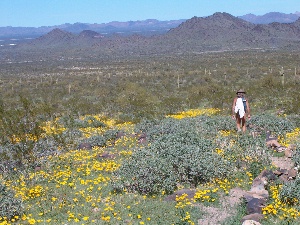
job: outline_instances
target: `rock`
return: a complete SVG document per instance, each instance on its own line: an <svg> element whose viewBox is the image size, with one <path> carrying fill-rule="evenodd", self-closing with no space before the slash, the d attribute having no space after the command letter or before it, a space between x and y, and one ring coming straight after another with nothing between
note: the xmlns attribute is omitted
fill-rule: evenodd
<svg viewBox="0 0 300 225"><path fill-rule="evenodd" d="M254 198L246 204L246 210L247 214L256 214L254 213L262 214L262 208L265 207L266 201L266 199L260 199Z"/></svg>
<svg viewBox="0 0 300 225"><path fill-rule="evenodd" d="M273 171L274 174L279 176L283 174L282 170L277 170Z"/></svg>
<svg viewBox="0 0 300 225"><path fill-rule="evenodd" d="M271 135L271 131L267 131L266 134L266 141L268 146L268 141L277 141L277 138L272 136Z"/></svg>
<svg viewBox="0 0 300 225"><path fill-rule="evenodd" d="M270 157L270 158L272 161L272 163L275 167L283 169L287 169L287 170L292 168L294 167L294 163L291 158L283 157Z"/></svg>
<svg viewBox="0 0 300 225"><path fill-rule="evenodd" d="M100 209L96 207L97 208L93 208L92 210L95 214L96 213L100 211Z"/></svg>
<svg viewBox="0 0 300 225"><path fill-rule="evenodd" d="M141 133L138 137L138 139L143 138L147 138L147 137L146 133Z"/></svg>
<svg viewBox="0 0 300 225"><path fill-rule="evenodd" d="M263 189L259 189L253 188L255 189L252 189L249 191L247 193L253 196L260 196L257 198L263 199L267 199L269 196L269 194L267 190Z"/></svg>
<svg viewBox="0 0 300 225"><path fill-rule="evenodd" d="M253 220L246 220L241 224L244 225L260 225L262 224Z"/></svg>
<svg viewBox="0 0 300 225"><path fill-rule="evenodd" d="M281 169L280 172L281 170L282 174L288 174L288 169Z"/></svg>
<svg viewBox="0 0 300 225"><path fill-rule="evenodd" d="M143 133L139 135L138 138L138 143L142 144L146 144L147 142L147 135L144 133Z"/></svg>
<svg viewBox="0 0 300 225"><path fill-rule="evenodd" d="M258 177L253 180L253 182L250 191L246 192L249 194L253 196L260 196L257 198L262 199L267 199L269 196L269 194L267 190L265 190L265 186L267 183L267 178L265 177L260 178Z"/></svg>
<svg viewBox="0 0 300 225"><path fill-rule="evenodd" d="M121 138L126 135L125 134L125 133L121 131L119 131L118 133L117 131L116 138Z"/></svg>
<svg viewBox="0 0 300 225"><path fill-rule="evenodd" d="M293 168L289 170L287 175L289 180L292 179L296 178L297 174L298 171L294 168Z"/></svg>
<svg viewBox="0 0 300 225"><path fill-rule="evenodd" d="M292 144L291 143L288 147L288 149L291 149L289 150L295 151L296 149L296 145Z"/></svg>
<svg viewBox="0 0 300 225"><path fill-rule="evenodd" d="M115 154L112 154L108 152L105 152L100 155L98 156L105 159L111 159L115 158Z"/></svg>
<svg viewBox="0 0 300 225"><path fill-rule="evenodd" d="M34 169L35 172L40 171L42 169L41 166L36 166Z"/></svg>
<svg viewBox="0 0 300 225"><path fill-rule="evenodd" d="M89 143L80 143L78 147L79 150L83 149L90 150L92 149L92 145Z"/></svg>
<svg viewBox="0 0 300 225"><path fill-rule="evenodd" d="M258 193L253 193L245 192L243 196L245 198L246 202L250 202L251 200L255 198L258 199L263 199L267 200L266 194L262 195L256 194Z"/></svg>
<svg viewBox="0 0 300 225"><path fill-rule="evenodd" d="M258 190L264 189L264 187L268 182L267 183L267 178L265 177L259 177L259 176L255 178L252 183L251 189L260 189Z"/></svg>
<svg viewBox="0 0 300 225"><path fill-rule="evenodd" d="M175 192L171 195L166 196L164 199L164 201L174 201L176 200L176 196L180 196L184 194L185 194L189 195L187 196L190 200L191 199L195 196L196 190L188 189L183 189L179 190Z"/></svg>
<svg viewBox="0 0 300 225"><path fill-rule="evenodd" d="M290 158L293 156L293 150L288 148L284 151L285 157Z"/></svg>
<svg viewBox="0 0 300 225"><path fill-rule="evenodd" d="M268 179L266 180L276 180L277 178L273 171L269 170L263 170L259 176L260 177L264 177Z"/></svg>
<svg viewBox="0 0 300 225"><path fill-rule="evenodd" d="M241 221L242 223L247 220L252 220L258 222L260 222L264 217L263 215L258 213L253 213L255 214L250 214L243 217Z"/></svg>
<svg viewBox="0 0 300 225"><path fill-rule="evenodd" d="M288 182L288 178L289 178L287 174L283 174L279 177L279 181L280 180L285 183Z"/></svg>
<svg viewBox="0 0 300 225"><path fill-rule="evenodd" d="M140 138L139 140L138 138L138 143L141 144L146 144L147 143L147 139L145 138Z"/></svg>

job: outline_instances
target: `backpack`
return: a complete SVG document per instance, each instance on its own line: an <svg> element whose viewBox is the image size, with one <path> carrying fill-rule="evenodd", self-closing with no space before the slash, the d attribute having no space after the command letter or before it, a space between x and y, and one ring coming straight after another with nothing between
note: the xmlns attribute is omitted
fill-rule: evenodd
<svg viewBox="0 0 300 225"><path fill-rule="evenodd" d="M246 101L247 101L245 97L242 97L242 99L244 107L244 111L247 112L247 106Z"/></svg>

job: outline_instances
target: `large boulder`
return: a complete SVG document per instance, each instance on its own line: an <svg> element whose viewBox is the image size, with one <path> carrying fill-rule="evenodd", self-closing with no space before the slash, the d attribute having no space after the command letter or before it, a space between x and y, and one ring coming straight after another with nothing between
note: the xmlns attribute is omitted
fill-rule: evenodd
<svg viewBox="0 0 300 225"><path fill-rule="evenodd" d="M266 201L268 200L264 199L253 198L253 199L249 201L246 205L246 211L248 215L251 214L256 214L254 213L261 214L262 214L262 208L265 207L266 203Z"/></svg>

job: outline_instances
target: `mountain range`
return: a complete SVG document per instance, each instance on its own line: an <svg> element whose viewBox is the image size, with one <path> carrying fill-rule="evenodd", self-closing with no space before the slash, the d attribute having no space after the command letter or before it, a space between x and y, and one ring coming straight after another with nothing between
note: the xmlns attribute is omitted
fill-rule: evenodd
<svg viewBox="0 0 300 225"><path fill-rule="evenodd" d="M84 30L91 30L102 34L103 35L110 35L116 33L126 35L131 35L135 33L141 34L146 36L150 35L166 33L169 30L176 27L182 23L186 21L186 19L175 20L165 21L161 21L154 19L147 19L149 20L137 21L131 21L123 22L113 21L113 22L97 24L97 23L92 24L86 23L77 23L71 24L67 23L65 24L53 26L31 27L13 27L9 26L5 27L0 27L0 37L36 37L41 36L47 33L56 28L69 32L76 33L78 34ZM285 23L291 23L296 21L300 16L300 12L297 12L288 14L276 12L271 12L260 16L249 14L237 17L247 21L256 24L266 24L274 22Z"/></svg>
<svg viewBox="0 0 300 225"><path fill-rule="evenodd" d="M107 36L92 30L83 30L79 34L70 32L57 28L52 30L46 34L39 37L28 42L7 48L2 55L9 59L13 50L13 55L34 55L40 57L58 56L63 57L108 57L152 55L163 54L179 54L194 53L198 54L207 51L226 51L252 49L261 49L268 50L269 49L300 50L300 18L293 22L289 23L281 23L275 22L267 24L255 24L229 14L219 12L207 17L194 17L185 21L163 34L158 35L146 36L137 34L125 36L118 34L114 34Z"/></svg>

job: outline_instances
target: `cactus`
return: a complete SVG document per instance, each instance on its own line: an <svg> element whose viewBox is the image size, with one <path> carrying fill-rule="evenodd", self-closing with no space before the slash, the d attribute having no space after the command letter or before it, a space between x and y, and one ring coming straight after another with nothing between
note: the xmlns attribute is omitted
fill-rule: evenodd
<svg viewBox="0 0 300 225"><path fill-rule="evenodd" d="M283 66L279 72L280 76L281 74L281 78L282 86L284 86L284 71Z"/></svg>

